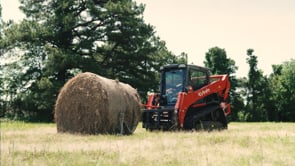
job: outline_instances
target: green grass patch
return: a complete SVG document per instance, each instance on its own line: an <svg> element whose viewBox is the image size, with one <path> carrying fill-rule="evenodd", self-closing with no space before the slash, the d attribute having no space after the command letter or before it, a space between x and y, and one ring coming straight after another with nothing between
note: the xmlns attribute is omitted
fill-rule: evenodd
<svg viewBox="0 0 295 166"><path fill-rule="evenodd" d="M14 121L3 119L1 120L0 121L0 126L1 130L23 130L36 128L43 127L53 127L56 125L53 123L30 123L22 121Z"/></svg>
<svg viewBox="0 0 295 166"><path fill-rule="evenodd" d="M230 123L228 130L208 132L204 131L196 132L188 131L166 132L148 132L143 129L140 123L134 134L129 136L113 135L78 135L63 133L57 133L55 124L33 123L1 121L1 165L107 165L201 165L291 165L295 163L295 123Z"/></svg>

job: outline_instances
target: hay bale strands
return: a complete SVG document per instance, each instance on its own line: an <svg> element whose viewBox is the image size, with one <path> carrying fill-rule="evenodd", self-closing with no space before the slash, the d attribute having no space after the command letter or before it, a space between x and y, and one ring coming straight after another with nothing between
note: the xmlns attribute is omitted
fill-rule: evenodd
<svg viewBox="0 0 295 166"><path fill-rule="evenodd" d="M140 109L140 99L136 90L129 85L115 80L108 79L92 73L87 72L79 74L68 81L61 90L58 96L55 107L55 120L57 124L57 132L64 132L84 134L132 134L136 128L140 119L141 114Z"/></svg>

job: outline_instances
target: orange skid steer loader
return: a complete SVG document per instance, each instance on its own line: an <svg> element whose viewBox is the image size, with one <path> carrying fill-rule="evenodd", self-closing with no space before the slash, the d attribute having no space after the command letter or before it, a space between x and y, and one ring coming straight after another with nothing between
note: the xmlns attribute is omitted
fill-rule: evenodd
<svg viewBox="0 0 295 166"><path fill-rule="evenodd" d="M149 130L166 130L185 129L183 130L200 129L208 130L217 129L227 129L227 117L230 113L229 93L230 85L228 75L209 75L209 69L193 65L179 64L173 64L161 67L160 93L150 93L148 96L148 100L142 115L143 127Z"/></svg>

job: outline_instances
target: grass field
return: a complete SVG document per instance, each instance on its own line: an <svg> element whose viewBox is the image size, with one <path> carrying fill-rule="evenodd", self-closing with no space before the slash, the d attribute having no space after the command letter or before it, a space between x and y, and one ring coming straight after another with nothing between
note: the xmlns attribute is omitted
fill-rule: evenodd
<svg viewBox="0 0 295 166"><path fill-rule="evenodd" d="M134 134L130 136L108 135L81 135L63 134L57 133L55 124L30 123L18 122L7 122L1 121L1 166L18 165L34 165L38 166L45 165L84 165L161 165L240 165L295 165L295 123L229 123L229 130L208 132L203 131L199 132L147 132L139 125Z"/></svg>

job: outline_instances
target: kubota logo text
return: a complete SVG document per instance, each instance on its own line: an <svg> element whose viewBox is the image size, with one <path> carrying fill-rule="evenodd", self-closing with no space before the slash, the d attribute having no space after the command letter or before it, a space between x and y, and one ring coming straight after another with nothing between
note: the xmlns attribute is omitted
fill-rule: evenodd
<svg viewBox="0 0 295 166"><path fill-rule="evenodd" d="M209 90L211 89L207 88L198 93L199 96L201 97L205 95L211 91Z"/></svg>

